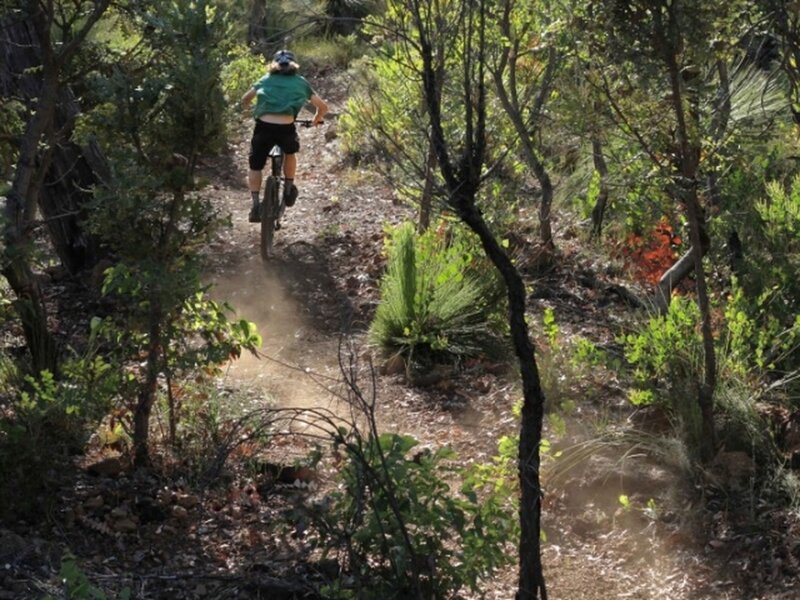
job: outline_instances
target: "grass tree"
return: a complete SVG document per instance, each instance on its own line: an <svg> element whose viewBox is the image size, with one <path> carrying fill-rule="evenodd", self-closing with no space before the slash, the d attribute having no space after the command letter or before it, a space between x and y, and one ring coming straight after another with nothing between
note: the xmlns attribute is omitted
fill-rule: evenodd
<svg viewBox="0 0 800 600"><path fill-rule="evenodd" d="M525 288L519 272L484 218L478 205L487 157L487 3L434 2L426 0L398 0L390 2L388 14L395 16L391 26L397 31L395 38L408 56L413 58L422 86L424 106L429 125L429 133L442 183L438 189L447 205L478 237L486 255L498 271L506 286L509 309L508 317L513 347L519 361L523 390L522 414L519 443L520 522L518 599L546 598L540 551L541 490L539 476L539 456L544 408L544 398L532 344L525 318ZM447 67L453 65L447 86L441 87L442 62ZM444 39L444 54L437 53Z"/></svg>

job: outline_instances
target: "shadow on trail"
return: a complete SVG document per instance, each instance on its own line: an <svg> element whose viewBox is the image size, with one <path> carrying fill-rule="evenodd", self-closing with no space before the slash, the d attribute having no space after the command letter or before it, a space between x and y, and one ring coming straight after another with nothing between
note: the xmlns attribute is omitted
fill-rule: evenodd
<svg viewBox="0 0 800 600"><path fill-rule="evenodd" d="M330 255L316 245L301 240L278 248L277 256L264 266L265 270L274 274L302 312L310 317L321 331L330 334L348 334L353 332L355 308L350 298L337 284L332 272Z"/></svg>

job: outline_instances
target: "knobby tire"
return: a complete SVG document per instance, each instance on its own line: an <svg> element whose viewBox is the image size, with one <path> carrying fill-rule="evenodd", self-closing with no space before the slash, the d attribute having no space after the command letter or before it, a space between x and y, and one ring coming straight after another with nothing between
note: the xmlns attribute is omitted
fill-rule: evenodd
<svg viewBox="0 0 800 600"><path fill-rule="evenodd" d="M278 181L273 175L267 178L265 191L261 211L261 229L260 250L262 260L267 261L272 256L275 227L278 216Z"/></svg>

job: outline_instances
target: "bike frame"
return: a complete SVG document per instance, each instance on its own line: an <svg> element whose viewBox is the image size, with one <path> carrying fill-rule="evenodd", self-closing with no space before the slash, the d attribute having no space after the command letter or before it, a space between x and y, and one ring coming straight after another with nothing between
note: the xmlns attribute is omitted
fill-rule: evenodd
<svg viewBox="0 0 800 600"><path fill-rule="evenodd" d="M260 253L263 261L268 261L273 255L274 233L280 229L280 220L285 210L284 197L282 191L281 177L284 157L280 147L276 145L269 151L270 167L270 172L266 179L261 210ZM312 126L312 120L296 120L295 123L306 127Z"/></svg>

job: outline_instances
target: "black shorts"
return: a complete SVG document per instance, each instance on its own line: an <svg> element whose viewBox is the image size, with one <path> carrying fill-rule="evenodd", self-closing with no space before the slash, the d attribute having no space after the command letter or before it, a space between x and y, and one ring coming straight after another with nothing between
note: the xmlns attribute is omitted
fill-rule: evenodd
<svg viewBox="0 0 800 600"><path fill-rule="evenodd" d="M275 124L257 120L254 129L249 157L249 166L251 170L262 170L266 163L269 153L273 146L278 145L285 155L297 153L300 147L297 131L294 124Z"/></svg>

